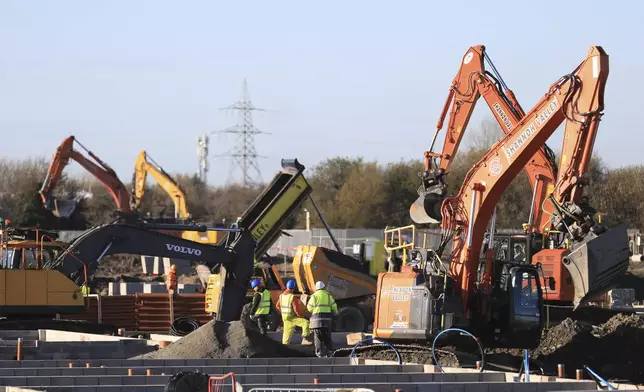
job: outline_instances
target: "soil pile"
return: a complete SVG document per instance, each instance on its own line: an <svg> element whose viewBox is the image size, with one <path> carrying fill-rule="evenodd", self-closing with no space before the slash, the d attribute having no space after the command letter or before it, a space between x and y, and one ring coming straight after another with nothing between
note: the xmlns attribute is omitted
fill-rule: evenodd
<svg viewBox="0 0 644 392"><path fill-rule="evenodd" d="M263 358L286 357L300 357L304 354L284 346L280 343L255 331L246 329L241 321L234 321L229 323L219 322L213 320L181 339L158 351L137 357L138 358L161 359L191 359L214 358Z"/></svg>
<svg viewBox="0 0 644 392"><path fill-rule="evenodd" d="M566 365L568 376L572 377L575 369L580 368L586 365L605 378L613 380L627 381L639 384L644 383L644 369L642 365L642 352L644 352L644 320L636 315L630 315L618 314L611 318L607 322L597 326L583 326L575 321L568 319L561 324L549 330L542 339L540 346L532 354L534 359L542 363L545 371L549 373L555 373L557 364L562 363Z"/></svg>

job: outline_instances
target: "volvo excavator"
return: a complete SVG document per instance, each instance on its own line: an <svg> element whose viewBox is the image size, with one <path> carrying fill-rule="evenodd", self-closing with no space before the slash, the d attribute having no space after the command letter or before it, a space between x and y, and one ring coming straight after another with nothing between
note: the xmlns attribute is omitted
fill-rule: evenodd
<svg viewBox="0 0 644 392"><path fill-rule="evenodd" d="M157 163L148 155L146 151L141 151L138 155L135 161L130 206L133 211L138 211L143 201L145 190L146 179L148 174L152 176L173 201L174 207L174 221L181 223L186 223L192 220L191 215L188 210L187 203L187 199L185 193L179 184ZM182 238L198 242L213 244L217 244L223 239L222 232L216 231L201 231L189 230L180 233Z"/></svg>
<svg viewBox="0 0 644 392"><path fill-rule="evenodd" d="M85 303L80 287L90 279L105 256L116 254L142 254L163 257L178 257L205 265L209 269L221 266L221 292L218 300L227 303L217 315L217 320L230 321L240 319L248 284L253 273L253 259L255 242L249 232L242 229L216 228L195 225L151 223L135 218L119 218L111 222L89 229L69 244L58 242L51 233L42 232L34 237L24 236L19 229L3 226L0 231L2 241L0 277L0 316L5 317L0 323L0 328L6 325L35 329L51 327L53 318L58 314L64 320L56 320L56 328L105 333L113 332L111 326L81 325L76 321L64 319L65 315L84 312ZM165 232L187 230L215 230L227 233L222 244L213 245L194 242L170 235Z"/></svg>
<svg viewBox="0 0 644 392"><path fill-rule="evenodd" d="M69 163L70 159L74 160L106 186L116 204L118 213L126 215L131 213L129 202L129 193L125 185L121 182L116 173L113 169L89 150L76 140L74 136L68 136L57 149L53 159L49 166L47 174L43 184L39 192L41 196L44 207L53 213L55 217L68 218L75 212L79 199L66 200L53 197L53 191L60 180L64 169ZM74 148L74 143L78 144L82 149L86 151L90 158L85 157L83 154Z"/></svg>
<svg viewBox="0 0 644 392"><path fill-rule="evenodd" d="M578 306L609 287L614 280L625 273L628 265L628 239L623 224L610 229L594 221L594 211L582 197L586 171L604 105L604 93L608 72L608 57L601 47L593 46L582 63L550 86L543 98L512 127L468 173L457 195L446 198L441 183L442 172L433 168L430 163L421 188L421 205L426 215L441 223L441 245L436 249L420 249L421 262L415 266L404 265L397 271L379 274L373 337L400 341L427 340L448 327L467 328L489 345L529 348L538 344L544 320L542 309L545 291L554 287L553 277L549 277L547 286L542 288L543 274L542 267L529 261L497 260L493 247L488 247L480 258L486 231L500 197L520 171L525 169L559 125L566 121L562 161L554 188L548 197L555 208L549 212L551 227L562 234L554 249L544 249L569 271L574 288L573 305ZM472 61L477 53L468 51L463 60L464 65ZM409 210L413 218L419 205L415 203ZM425 154L429 161L435 157L431 151ZM494 238L488 238L488 244L494 244ZM451 251L445 252L451 241ZM495 236L492 229L488 237Z"/></svg>

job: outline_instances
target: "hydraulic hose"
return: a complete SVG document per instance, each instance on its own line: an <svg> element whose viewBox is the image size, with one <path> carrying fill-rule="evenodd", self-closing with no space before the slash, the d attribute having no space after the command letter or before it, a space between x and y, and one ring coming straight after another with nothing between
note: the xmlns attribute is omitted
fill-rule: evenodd
<svg viewBox="0 0 644 392"><path fill-rule="evenodd" d="M476 343L479 349L481 356L481 365L480 372L483 372L485 367L485 359L484 350L478 338L469 332L463 329L457 328L450 328L444 330L437 334L433 341L432 346L432 358L434 362L435 366L437 366L440 372L444 373L443 369L440 365L436 357L436 353L435 346L438 339L442 334L453 331L461 333L471 337Z"/></svg>
<svg viewBox="0 0 644 392"><path fill-rule="evenodd" d="M169 332L171 336L185 336L199 328L199 324L197 320L191 318L185 317L177 317L173 322L170 328Z"/></svg>

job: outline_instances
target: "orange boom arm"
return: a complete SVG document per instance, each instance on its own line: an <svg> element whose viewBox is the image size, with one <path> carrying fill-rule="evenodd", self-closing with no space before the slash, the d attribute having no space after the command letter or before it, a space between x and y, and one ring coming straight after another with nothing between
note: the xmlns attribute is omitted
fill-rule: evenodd
<svg viewBox="0 0 644 392"><path fill-rule="evenodd" d="M438 193L446 190L441 178L448 173L478 99L482 96L485 100L504 133L509 134L525 115L523 110L517 101L512 91L507 88L500 75L494 76L485 69L484 61L487 59L496 73L496 69L486 53L484 45L470 47L461 61L461 66L451 85L449 93L437 125L437 129L429 151L425 152L425 189L430 188L435 183L440 183ZM550 217L542 213L543 200L548 196L547 189L554 186L556 171L553 153L544 143L524 166L533 192L530 218L528 224L530 231L536 231L548 223ZM421 195L410 211L413 220L418 223L440 223L440 210L423 212L425 193ZM450 115L441 154L431 152L438 134L442 128L449 109ZM494 167L500 169L500 165Z"/></svg>
<svg viewBox="0 0 644 392"><path fill-rule="evenodd" d="M73 135L64 140L58 148L50 165L45 179L40 191L39 190L45 208L53 212L55 216L67 218L73 213L77 204L76 200L58 200L52 197L52 192L61 178L63 170L68 164L70 159L74 160L105 185L115 201L119 212L130 213L129 194L126 187L120 180L113 169L95 155L76 140ZM83 148L94 161L87 158L77 151L73 149L75 141Z"/></svg>
<svg viewBox="0 0 644 392"><path fill-rule="evenodd" d="M530 161L562 122L566 119L577 124L582 128L577 135L588 133L594 135L603 106L603 96L608 73L608 57L601 47L593 46L589 51L585 60L571 73L563 77L551 86L545 95L506 136L499 141L468 173L457 197L447 198L442 204L442 230L453 234L454 245L450 267L450 272L461 285L461 294L465 309L469 309L470 296L475 287L479 255L486 228L496 205L509 184ZM492 262L485 264L486 275L480 285L480 291L484 293L491 291ZM572 127L566 127L568 141L576 135L568 135Z"/></svg>

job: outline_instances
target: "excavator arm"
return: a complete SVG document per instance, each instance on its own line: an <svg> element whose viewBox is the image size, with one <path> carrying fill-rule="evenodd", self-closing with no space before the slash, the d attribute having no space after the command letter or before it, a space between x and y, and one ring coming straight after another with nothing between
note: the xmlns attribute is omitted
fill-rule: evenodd
<svg viewBox="0 0 644 392"><path fill-rule="evenodd" d="M521 120L514 129L498 142L468 173L456 197L446 198L442 205L442 231L453 240L453 248L451 256L450 273L459 284L464 309L490 309L484 304L471 302L473 293L480 294L481 299L491 294L494 263L486 259L484 277L477 283L477 270L479 262L479 254L488 222L501 195L517 175L564 120L578 124L584 129L576 135L588 132L594 135L603 107L603 95L608 74L608 57L600 46L592 46L584 61L571 73L563 77L551 86L543 98ZM610 279L605 279L603 272L611 276L626 270L622 251L612 254L597 249L594 243L606 245L595 233L591 233L582 240L574 237L569 254L575 261L566 263L566 255L563 262L574 277L581 279L574 284L588 295L605 287ZM572 257L577 251L592 254L584 260ZM572 270L591 271L595 278L589 280L589 274L573 274ZM566 139L569 144L575 135L566 134ZM609 235L603 238L619 239L615 236ZM621 232L621 228L615 228L616 232Z"/></svg>
<svg viewBox="0 0 644 392"><path fill-rule="evenodd" d="M462 60L460 69L453 81L442 112L436 127L436 131L429 150L425 152L425 171L423 175L423 184L419 190L419 198L410 209L410 216L415 223L440 223L441 219L440 203L445 196L446 186L444 179L448 173L478 99L482 96L485 100L504 133L509 134L525 114L511 90L507 88L499 74L495 76L484 68L486 59L496 73L496 69L487 55L484 46L480 45L469 48ZM528 223L529 231L536 231L548 222L549 218L542 210L543 202L547 196L546 190L553 187L556 175L556 167L554 161L554 153L544 143L524 167L533 191L530 219ZM439 132L443 129L444 121L448 111L450 115L441 154L432 152ZM502 169L495 162L491 162L496 171Z"/></svg>
<svg viewBox="0 0 644 392"><path fill-rule="evenodd" d="M222 245L212 245L190 241L160 232L172 230L185 231L207 231L208 227L189 224L150 224L143 222L128 222L114 221L114 222L94 227L75 239L59 257L45 265L45 268L58 270L80 286L94 274L101 260L107 255L120 254L130 254L177 258L198 262L211 268L218 266L225 268L225 279L220 300L226 304L217 315L218 320L227 321L238 320L241 314L248 285L254 270L253 265L255 242L249 232L241 229L232 229L216 228L217 231L227 231L228 235Z"/></svg>
<svg viewBox="0 0 644 392"><path fill-rule="evenodd" d="M70 136L64 140L58 148L50 165L44 182L39 192L43 202L44 207L58 217L65 218L69 218L75 210L78 203L78 200L59 200L53 197L52 193L61 178L63 170L68 164L70 159L74 160L106 186L115 201L118 211L125 213L130 213L129 196L127 189L119 179L114 170L76 140L74 136ZM91 159L90 160L74 149L74 142L78 143L87 153Z"/></svg>
<svg viewBox="0 0 644 392"><path fill-rule="evenodd" d="M184 220L191 219L187 206L185 193L174 179L144 151L141 151L138 156L135 162L133 181L133 186L130 205L133 210L138 210L143 200L147 175L150 174L171 198L174 204L175 214L175 219Z"/></svg>

